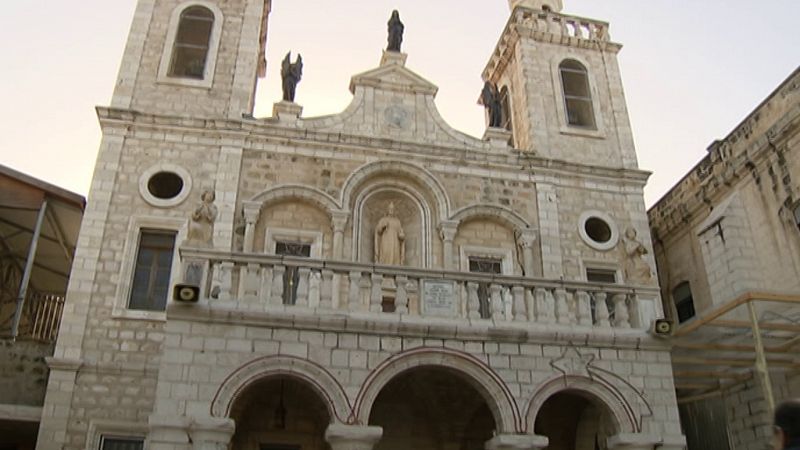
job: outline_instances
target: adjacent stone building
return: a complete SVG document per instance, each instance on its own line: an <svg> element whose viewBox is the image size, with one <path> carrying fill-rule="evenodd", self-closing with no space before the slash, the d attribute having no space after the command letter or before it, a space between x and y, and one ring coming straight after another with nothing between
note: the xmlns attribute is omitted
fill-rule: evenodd
<svg viewBox="0 0 800 450"><path fill-rule="evenodd" d="M772 436L772 411L777 400L800 396L800 362L797 358L800 326L800 134L800 70L796 70L725 138L711 144L707 156L649 211L666 314L680 324L674 344L675 373L682 418L690 449L760 449Z"/></svg>
<svg viewBox="0 0 800 450"><path fill-rule="evenodd" d="M253 118L254 86L263 66L270 0L139 0L111 106L97 108L103 136L50 377L38 443L39 450L340 449L460 448L465 449L683 449L668 345L648 332L652 320L663 314L642 190L649 175L638 167L616 56L622 47L611 40L608 23L562 14L561 0L512 0L510 19L483 74L489 93L482 100L501 121L478 140L448 127L435 108L436 86L407 67L404 52L384 51L377 68L351 78L352 104L340 114L318 118L302 118L302 107L287 100L276 104L272 118Z"/></svg>

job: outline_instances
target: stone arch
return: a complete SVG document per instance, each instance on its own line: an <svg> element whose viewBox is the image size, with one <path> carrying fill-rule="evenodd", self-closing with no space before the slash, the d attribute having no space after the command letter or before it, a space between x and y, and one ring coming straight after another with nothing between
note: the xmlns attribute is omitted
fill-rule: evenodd
<svg viewBox="0 0 800 450"><path fill-rule="evenodd" d="M232 406L242 392L254 383L269 377L286 376L301 381L318 394L327 407L330 417L344 424L351 413L351 407L345 391L341 385L324 367L304 359L288 356L270 356L253 360L241 366L229 375L221 384L215 394L211 403L211 417L229 417Z"/></svg>
<svg viewBox="0 0 800 450"><path fill-rule="evenodd" d="M460 375L482 395L494 417L498 433L517 433L521 427L519 409L511 392L504 382L487 364L471 355L451 349L437 348L417 348L393 356L382 363L372 371L364 383L354 403L354 419L356 423L368 424L373 405L379 394L387 384L399 375L413 369L423 367L432 367L450 370Z"/></svg>
<svg viewBox="0 0 800 450"><path fill-rule="evenodd" d="M533 396L527 407L525 418L525 424L527 432L533 432L539 411L546 401L558 393L570 392L580 394L594 400L598 405L606 408L611 415L618 433L637 433L641 431L641 425L640 420L642 415L637 413L632 405L624 396L622 392L609 383L599 378L591 378L580 375L559 375L542 384Z"/></svg>
<svg viewBox="0 0 800 450"><path fill-rule="evenodd" d="M258 194L252 198L251 202L261 203L263 208L271 204L280 202L285 200L296 199L302 200L312 204L320 208L330 216L335 211L341 210L339 203L333 197L318 189L308 186L288 184L273 187Z"/></svg>
<svg viewBox="0 0 800 450"><path fill-rule="evenodd" d="M513 230L524 230L533 228L530 223L517 213L509 208L497 205L483 204L478 204L465 207L458 210L451 216L450 220L459 222L459 224L475 218L483 218L496 219L508 225Z"/></svg>
<svg viewBox="0 0 800 450"><path fill-rule="evenodd" d="M440 220L446 220L450 210L450 200L443 186L434 175L424 168L407 162L394 160L384 160L368 163L351 173L345 182L342 191L340 204L344 207L352 207L353 198L359 188L370 179L381 174L390 174L407 176L427 189L429 194L434 198L438 215Z"/></svg>

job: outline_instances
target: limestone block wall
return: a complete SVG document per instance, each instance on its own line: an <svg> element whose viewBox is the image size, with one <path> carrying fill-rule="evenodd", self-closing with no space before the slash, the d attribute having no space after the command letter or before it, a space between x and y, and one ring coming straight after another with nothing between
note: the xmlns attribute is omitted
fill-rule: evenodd
<svg viewBox="0 0 800 450"><path fill-rule="evenodd" d="M434 332L425 337L385 332L331 332L306 327L246 326L213 319L203 323L188 318L195 312L175 310L183 319L174 317L168 322L166 344L157 386L155 415L166 417L205 417L209 414L224 418L235 400L235 394L251 382L271 376L299 376L316 384L315 390L332 401L337 421L347 422L354 417L366 424L369 417L369 407L382 386L398 374L415 367L438 366L456 372L477 384L495 414L498 432L532 433L535 413L544 401L556 392L573 389L583 392L614 414L620 431L657 436L680 436L669 355L667 351L614 348L600 344L576 347L564 342L542 342L499 339L452 339ZM631 409L628 417L610 398L617 398Z"/></svg>

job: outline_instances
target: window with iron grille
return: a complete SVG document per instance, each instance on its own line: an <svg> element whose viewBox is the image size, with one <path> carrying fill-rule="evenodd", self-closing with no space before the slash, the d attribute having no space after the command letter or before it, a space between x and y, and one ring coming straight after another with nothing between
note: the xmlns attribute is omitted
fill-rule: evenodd
<svg viewBox="0 0 800 450"><path fill-rule="evenodd" d="M209 51L214 23L214 13L203 6L193 6L182 12L173 48L171 64L168 76L182 78L203 79L205 75L205 69Z"/></svg>
<svg viewBox="0 0 800 450"><path fill-rule="evenodd" d="M102 436L99 450L143 450L144 438L106 436Z"/></svg>
<svg viewBox="0 0 800 450"><path fill-rule="evenodd" d="M498 275L502 274L502 260L493 258L469 257L469 271L473 273L481 273ZM480 282L478 286L479 312L481 317L485 319L491 318L491 307L490 303L491 299L490 283L484 282Z"/></svg>
<svg viewBox="0 0 800 450"><path fill-rule="evenodd" d="M581 127L592 129L596 129L596 124L587 69L580 63L574 60L565 60L560 64L559 69L562 83L567 122L571 126Z"/></svg>
<svg viewBox="0 0 800 450"><path fill-rule="evenodd" d="M299 283L299 269L295 266L287 266L284 275L284 282L283 303L286 305L292 305L296 304L297 295L297 291ZM282 241L276 242L275 254L282 256L304 257L307 258L311 256L311 245L307 244Z"/></svg>
<svg viewBox="0 0 800 450"><path fill-rule="evenodd" d="M167 303L176 236L175 231L153 230L143 229L140 233L137 253L130 296L128 305L129 309L149 311L164 311Z"/></svg>

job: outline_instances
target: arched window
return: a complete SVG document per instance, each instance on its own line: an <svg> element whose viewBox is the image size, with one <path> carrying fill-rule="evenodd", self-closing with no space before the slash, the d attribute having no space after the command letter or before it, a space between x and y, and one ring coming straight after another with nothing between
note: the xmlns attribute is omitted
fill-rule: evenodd
<svg viewBox="0 0 800 450"><path fill-rule="evenodd" d="M206 67L211 41L212 33L214 29L214 13L207 8L200 6L193 6L184 10L181 14L179 23L173 46L168 76L180 78L188 78L201 80L205 78Z"/></svg>
<svg viewBox="0 0 800 450"><path fill-rule="evenodd" d="M679 323L682 323L692 318L696 315L695 310L691 287L689 282L683 282L674 288L672 294L673 300L677 313Z"/></svg>
<svg viewBox="0 0 800 450"><path fill-rule="evenodd" d="M580 63L574 60L565 60L560 64L559 69L563 90L566 115L568 125L593 129L596 129L596 124L587 69Z"/></svg>
<svg viewBox="0 0 800 450"><path fill-rule="evenodd" d="M500 95L502 110L502 127L509 131L513 131L509 91L507 86L503 86L500 91Z"/></svg>

